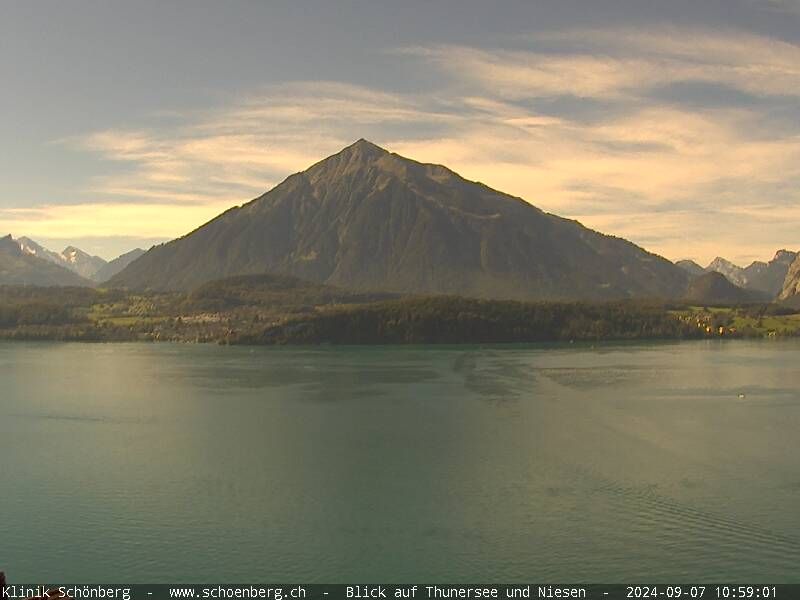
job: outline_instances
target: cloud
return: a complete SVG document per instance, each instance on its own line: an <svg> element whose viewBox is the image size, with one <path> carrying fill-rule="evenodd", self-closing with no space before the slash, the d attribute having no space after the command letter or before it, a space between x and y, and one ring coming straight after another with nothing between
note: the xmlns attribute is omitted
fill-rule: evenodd
<svg viewBox="0 0 800 600"><path fill-rule="evenodd" d="M800 188L788 182L800 181L800 137L798 99L800 87L800 46L738 31L651 28L643 30L600 30L562 31L524 38L531 49L444 47L406 49L404 53L431 63L464 95L485 97L485 118L444 139L399 144L400 149L426 160L449 155L451 166L468 175L525 198L545 209L578 219L599 230L623 236L673 258L689 255L703 261L722 253L743 262L772 256L775 245L796 246ZM716 86L714 102L660 100L657 91L672 85L680 93L680 84L695 91L697 85ZM740 208L771 205L770 212ZM582 106L593 115L587 121Z"/></svg>
<svg viewBox="0 0 800 600"><path fill-rule="evenodd" d="M704 263L720 253L741 261L770 257L778 246L796 247L800 193L800 131L796 106L800 79L800 47L786 42L739 32L652 28L648 30L569 30L513 40L505 47L495 49L448 46L402 49L398 58L440 75L436 88L409 95L335 82L300 82L259 89L219 109L187 113L176 126L98 131L67 141L73 147L98 154L124 169L91 181L86 192L90 204L0 212L0 226L52 238L65 231L162 237L180 236L227 207L257 196L281 180L363 136L417 160L446 164L464 175L605 232L623 236L672 258L693 257ZM720 87L713 103L681 102L659 96L658 89L698 83ZM724 89L738 90L736 99L726 104Z"/></svg>
<svg viewBox="0 0 800 600"><path fill-rule="evenodd" d="M646 29L567 30L531 36L525 41L537 49L482 49L460 46L416 47L403 49L402 53L426 60L459 82L491 87L505 98L517 98L566 95L581 97L619 99L677 81L705 82L721 84L759 96L780 95L798 96L800 88L800 46L788 42L738 31L721 32L702 29L679 29L663 27Z"/></svg>
<svg viewBox="0 0 800 600"><path fill-rule="evenodd" d="M121 236L130 238L167 239L176 237L176 231L185 233L199 226L231 206L226 200L218 203L211 202L195 205L152 203L87 203L81 204L41 206L33 208L0 208L0 220L4 232L12 232L16 235L28 235L35 238L62 239Z"/></svg>

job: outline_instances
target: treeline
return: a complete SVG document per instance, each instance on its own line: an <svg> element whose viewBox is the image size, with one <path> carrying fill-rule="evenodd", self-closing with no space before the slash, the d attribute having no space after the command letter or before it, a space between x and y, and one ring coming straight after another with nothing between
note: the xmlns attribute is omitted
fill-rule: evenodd
<svg viewBox="0 0 800 600"><path fill-rule="evenodd" d="M64 306L39 302L33 302L28 304L12 305L0 305L0 328L16 327L26 325L59 325L73 323L76 319L71 310Z"/></svg>
<svg viewBox="0 0 800 600"><path fill-rule="evenodd" d="M90 306L98 299L98 292L93 289L74 287L0 286L0 328L11 328L32 325L62 325L87 321L77 308Z"/></svg>
<svg viewBox="0 0 800 600"><path fill-rule="evenodd" d="M16 285L2 285L0 289L0 337L7 339L46 340L76 340L97 341L122 338L119 332L111 332L106 328L101 329L87 317L92 306L100 302L124 301L127 295L123 290L99 290L83 287L47 287Z"/></svg>
<svg viewBox="0 0 800 600"><path fill-rule="evenodd" d="M268 307L272 309L287 309L294 312L305 308L333 304L346 304L367 303L396 298L398 294L374 292L358 292L341 289L333 286L305 281L290 276L267 274L256 274L235 276L206 283L189 293L181 306L186 311L213 311L224 312L243 307Z"/></svg>
<svg viewBox="0 0 800 600"><path fill-rule="evenodd" d="M83 288L40 288L29 286L0 286L0 338L102 341L138 340L208 342L243 344L351 344L520 343L563 341L691 338L723 334L735 336L800 335L800 320L792 317L796 310L771 304L711 309L655 302L627 301L600 303L564 302L529 302L485 300L452 296L402 297L393 294L354 292L283 276L247 275L209 283L190 293L168 292L131 293L126 291Z"/></svg>
<svg viewBox="0 0 800 600"><path fill-rule="evenodd" d="M755 318L760 318L774 316L786 316L798 313L798 309L787 305L777 304L760 304L735 307L738 312L744 316Z"/></svg>
<svg viewBox="0 0 800 600"><path fill-rule="evenodd" d="M628 339L670 339L700 337L698 330L672 315L662 306L627 302L593 304L498 301L439 296L441 297L410 298L321 311L266 327L260 331L242 331L230 337L231 343L268 344L418 344L441 343L516 343L579 340Z"/></svg>
<svg viewBox="0 0 800 600"><path fill-rule="evenodd" d="M72 322L65 324L45 324L21 325L11 328L0 328L0 339L26 341L64 341L87 342L114 342L137 341L149 341L154 340L152 336L135 332L127 328L100 326L89 322L81 323Z"/></svg>
<svg viewBox="0 0 800 600"><path fill-rule="evenodd" d="M89 306L103 299L123 299L127 294L121 290L100 290L84 287L46 287L15 285L0 285L0 306L29 304L27 303L56 304L67 307Z"/></svg>

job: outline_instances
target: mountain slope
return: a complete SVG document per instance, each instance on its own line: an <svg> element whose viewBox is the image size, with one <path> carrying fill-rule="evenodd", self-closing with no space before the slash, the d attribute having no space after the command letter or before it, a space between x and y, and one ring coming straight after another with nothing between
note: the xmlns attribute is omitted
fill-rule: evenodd
<svg viewBox="0 0 800 600"><path fill-rule="evenodd" d="M721 273L716 271L710 271L695 278L690 282L684 299L693 303L708 305L740 304L756 302L768 301L773 297L766 293L745 289L735 285Z"/></svg>
<svg viewBox="0 0 800 600"><path fill-rule="evenodd" d="M112 260L105 264L93 275L92 279L99 283L107 281L125 268L130 264L146 253L142 248L136 248Z"/></svg>
<svg viewBox="0 0 800 600"><path fill-rule="evenodd" d="M789 301L793 304L800 304L800 253L792 263L789 268L778 300Z"/></svg>
<svg viewBox="0 0 800 600"><path fill-rule="evenodd" d="M675 265L624 240L596 233L572 221L543 212L522 200L464 179L440 165L422 164L388 152L362 139L344 150L289 178L256 200L230 210L183 238L155 247L112 279L109 284L133 288L190 289L207 281L239 274L272 272L352 289L426 293L445 293L497 298L612 298L652 296L681 296L689 276Z"/></svg>
<svg viewBox="0 0 800 600"><path fill-rule="evenodd" d="M0 239L0 284L5 285L73 286L90 286L90 282L69 270L39 256L24 251L21 244L9 235Z"/></svg>

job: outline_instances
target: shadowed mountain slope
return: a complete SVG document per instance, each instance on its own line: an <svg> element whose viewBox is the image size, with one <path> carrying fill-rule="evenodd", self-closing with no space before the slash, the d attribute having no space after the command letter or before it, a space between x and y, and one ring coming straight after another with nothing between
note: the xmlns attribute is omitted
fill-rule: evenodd
<svg viewBox="0 0 800 600"><path fill-rule="evenodd" d="M548 214L522 200L465 179L443 166L417 163L361 140L340 152L289 178L256 200L230 210L186 236L150 250L111 280L110 284L132 288L190 289L208 281L240 274L271 272L351 289L528 299L674 297L683 295L689 276L670 262L623 239L603 235L572 221Z"/></svg>
<svg viewBox="0 0 800 600"><path fill-rule="evenodd" d="M714 271L710 271L693 279L690 283L684 299L693 303L708 305L744 304L755 302L763 302L771 300L772 296L766 293L755 290L744 289L734 284L721 273Z"/></svg>

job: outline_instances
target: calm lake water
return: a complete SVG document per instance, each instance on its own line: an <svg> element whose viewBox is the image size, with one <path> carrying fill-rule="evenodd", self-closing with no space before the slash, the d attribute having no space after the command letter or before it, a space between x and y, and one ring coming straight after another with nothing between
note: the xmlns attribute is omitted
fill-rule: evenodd
<svg viewBox="0 0 800 600"><path fill-rule="evenodd" d="M485 348L465 347L263 349L168 345L0 344L0 565L11 581L120 582L565 582L800 582L800 342L715 341L662 344Z"/></svg>

